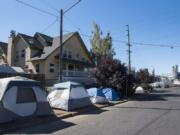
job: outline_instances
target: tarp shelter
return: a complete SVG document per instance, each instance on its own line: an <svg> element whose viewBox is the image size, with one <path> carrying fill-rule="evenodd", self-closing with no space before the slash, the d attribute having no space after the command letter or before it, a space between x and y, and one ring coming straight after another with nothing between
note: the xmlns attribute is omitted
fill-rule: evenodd
<svg viewBox="0 0 180 135"><path fill-rule="evenodd" d="M89 88L91 89L87 89L88 94L90 97L92 103L97 103L98 105L98 103L102 104L103 103L107 103L108 101L106 98L106 97L103 92L102 89L94 88Z"/></svg>
<svg viewBox="0 0 180 135"><path fill-rule="evenodd" d="M6 65L0 65L0 73L23 73L21 74L25 73L23 69L20 67L13 67Z"/></svg>
<svg viewBox="0 0 180 135"><path fill-rule="evenodd" d="M87 92L86 92L85 88L81 84L73 82L63 82L65 83L60 83L56 84L53 86L53 90L49 93L48 97L50 104L52 107L62 109L67 111L83 107L91 105L91 102Z"/></svg>
<svg viewBox="0 0 180 135"><path fill-rule="evenodd" d="M117 93L114 89L110 88L101 88L104 95L105 95L106 99L108 99L110 101L116 101L120 99L119 95Z"/></svg>
<svg viewBox="0 0 180 135"><path fill-rule="evenodd" d="M135 91L136 94L140 94L144 93L144 90L142 86L138 86Z"/></svg>
<svg viewBox="0 0 180 135"><path fill-rule="evenodd" d="M50 106L46 98L46 95L41 86L40 82L21 77L10 77L8 78L0 79L0 123L8 122L26 117L32 117L48 115L52 114L52 111Z"/></svg>

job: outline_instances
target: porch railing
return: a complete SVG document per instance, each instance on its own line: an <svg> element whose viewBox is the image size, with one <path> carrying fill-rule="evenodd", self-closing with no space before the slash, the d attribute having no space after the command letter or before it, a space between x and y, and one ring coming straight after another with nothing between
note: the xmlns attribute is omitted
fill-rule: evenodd
<svg viewBox="0 0 180 135"><path fill-rule="evenodd" d="M66 77L90 77L90 73L89 72L81 71L74 71L64 70L63 72L63 76Z"/></svg>

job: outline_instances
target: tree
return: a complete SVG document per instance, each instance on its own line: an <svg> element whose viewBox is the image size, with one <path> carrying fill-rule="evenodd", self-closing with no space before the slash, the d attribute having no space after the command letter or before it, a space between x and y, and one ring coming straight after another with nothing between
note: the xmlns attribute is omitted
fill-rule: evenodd
<svg viewBox="0 0 180 135"><path fill-rule="evenodd" d="M93 30L92 35L93 33L92 39L90 39L91 45L92 46L91 53L93 59L96 64L97 64L97 63L101 58L102 57L108 56L109 57L113 57L115 54L114 49L112 47L112 38L109 32L107 34L104 38L101 30L100 27L100 26L95 23L93 25Z"/></svg>
<svg viewBox="0 0 180 135"><path fill-rule="evenodd" d="M137 83L142 84L142 83L147 84L153 82L153 78L151 74L149 73L148 69L144 68L146 69L139 69L141 70L137 71L136 76Z"/></svg>
<svg viewBox="0 0 180 135"><path fill-rule="evenodd" d="M124 93L124 92L126 85L127 69L125 65L121 63L122 62L118 60L108 56L104 56L106 57L102 57L97 64L96 68L93 70L92 74L93 76L96 80L98 85L104 87L109 87L114 88L122 93Z"/></svg>

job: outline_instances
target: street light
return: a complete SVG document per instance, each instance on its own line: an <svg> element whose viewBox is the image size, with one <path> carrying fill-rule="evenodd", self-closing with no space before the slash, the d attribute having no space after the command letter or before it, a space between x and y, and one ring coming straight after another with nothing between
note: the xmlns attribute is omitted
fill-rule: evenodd
<svg viewBox="0 0 180 135"><path fill-rule="evenodd" d="M63 15L70 10L80 2L82 1L80 0L79 1L75 3L70 7L64 11L63 10L62 8L60 11L60 47L59 54L60 52L59 57L59 70L60 76L59 79L61 83L62 81L62 69L63 71L62 66L62 52L63 46L62 48L63 40Z"/></svg>

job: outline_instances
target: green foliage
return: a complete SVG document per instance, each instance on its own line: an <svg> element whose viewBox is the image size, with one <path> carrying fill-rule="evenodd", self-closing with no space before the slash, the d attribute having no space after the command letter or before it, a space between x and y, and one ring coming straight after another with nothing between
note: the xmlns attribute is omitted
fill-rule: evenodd
<svg viewBox="0 0 180 135"><path fill-rule="evenodd" d="M100 28L100 26L95 23L93 25L93 33L92 31L93 35L91 40L90 40L92 48L91 53L92 56L95 62L96 63L98 63L96 62L102 58L100 57L106 57L104 56L113 57L115 54L114 49L112 47L112 38L110 34L111 33L107 33L107 34L104 38L102 32Z"/></svg>
<svg viewBox="0 0 180 135"><path fill-rule="evenodd" d="M98 62L96 67L92 73L93 77L96 79L98 85L104 87L109 87L114 88L122 93L124 93L126 82L127 73L127 69L124 64L123 64L118 60L111 57L102 57Z"/></svg>
<svg viewBox="0 0 180 135"><path fill-rule="evenodd" d="M153 76L149 73L148 69L140 69L140 70L136 72L136 80L138 84L140 84L144 83L145 84L154 82L153 81Z"/></svg>

